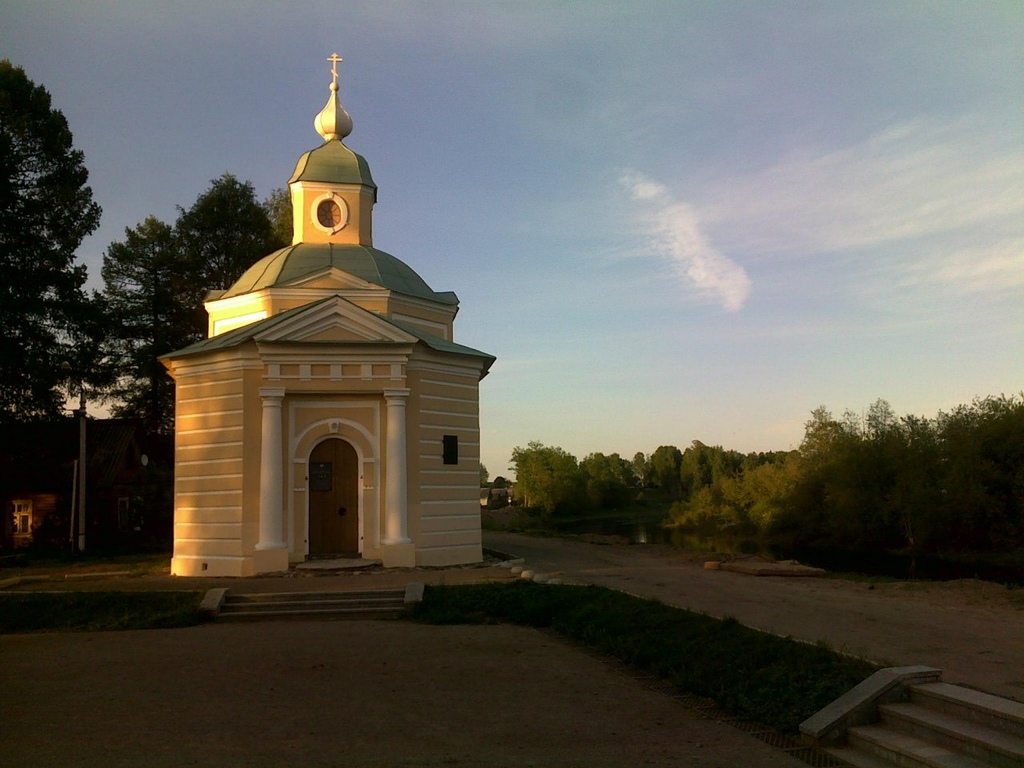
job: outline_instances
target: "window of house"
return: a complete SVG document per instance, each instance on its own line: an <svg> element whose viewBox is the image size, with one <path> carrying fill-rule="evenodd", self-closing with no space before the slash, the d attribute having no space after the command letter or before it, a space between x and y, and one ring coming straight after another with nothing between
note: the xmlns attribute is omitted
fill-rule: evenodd
<svg viewBox="0 0 1024 768"><path fill-rule="evenodd" d="M120 530L128 530L131 526L130 505L130 501L129 497L119 497L117 500L117 505L118 523Z"/></svg>
<svg viewBox="0 0 1024 768"><path fill-rule="evenodd" d="M31 535L32 511L32 500L13 500L13 513L11 523L11 532L17 536L26 536Z"/></svg>

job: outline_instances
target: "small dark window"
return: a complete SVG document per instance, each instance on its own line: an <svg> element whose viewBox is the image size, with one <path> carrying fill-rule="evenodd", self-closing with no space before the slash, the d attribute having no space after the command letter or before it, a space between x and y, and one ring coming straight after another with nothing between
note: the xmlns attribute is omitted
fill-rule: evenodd
<svg viewBox="0 0 1024 768"><path fill-rule="evenodd" d="M443 463L447 465L458 465L458 437L453 435L446 435L442 437L443 447Z"/></svg>

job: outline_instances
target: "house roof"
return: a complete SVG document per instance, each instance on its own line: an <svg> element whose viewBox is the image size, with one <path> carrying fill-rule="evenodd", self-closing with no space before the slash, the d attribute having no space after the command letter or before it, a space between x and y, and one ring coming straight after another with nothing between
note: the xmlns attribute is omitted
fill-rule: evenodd
<svg viewBox="0 0 1024 768"><path fill-rule="evenodd" d="M79 455L80 423L77 418L66 418L58 421L0 425L0 490L7 493L30 492L70 492L72 484L72 468ZM141 422L133 419L88 419L86 426L87 477L90 487L99 488L111 486L128 461L134 461L135 450L161 453L158 443L161 439L170 444L170 436L145 436ZM171 449L168 445L160 458L169 460Z"/></svg>
<svg viewBox="0 0 1024 768"><path fill-rule="evenodd" d="M330 243L298 243L278 250L255 263L226 291L217 298L223 299L267 288L287 285L333 267L369 283L403 294L426 299L449 305L458 305L458 297L452 292L435 292L411 267L392 255L370 246L352 244L346 245Z"/></svg>

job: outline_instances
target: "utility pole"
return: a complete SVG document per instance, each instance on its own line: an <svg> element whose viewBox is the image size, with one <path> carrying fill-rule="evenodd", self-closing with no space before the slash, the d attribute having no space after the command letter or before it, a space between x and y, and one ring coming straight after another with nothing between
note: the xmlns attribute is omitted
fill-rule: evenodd
<svg viewBox="0 0 1024 768"><path fill-rule="evenodd" d="M83 385L80 389L80 406L78 411L79 421L79 440L78 479L79 483L78 494L78 544L77 548L80 553L85 551L85 536L86 528L85 521L86 499L86 416L86 398Z"/></svg>

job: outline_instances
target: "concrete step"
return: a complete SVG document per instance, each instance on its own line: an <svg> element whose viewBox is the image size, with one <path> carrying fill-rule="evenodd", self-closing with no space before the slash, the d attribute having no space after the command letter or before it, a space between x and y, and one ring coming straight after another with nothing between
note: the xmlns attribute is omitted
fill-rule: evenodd
<svg viewBox="0 0 1024 768"><path fill-rule="evenodd" d="M291 609L283 607L275 610L251 611L240 610L223 613L218 617L218 621L240 622L245 621L290 620L323 620L327 619L344 620L365 620L396 619L403 614L404 609L398 608L355 608L339 607L319 609L311 609L307 608Z"/></svg>
<svg viewBox="0 0 1024 768"><path fill-rule="evenodd" d="M910 697L912 701L933 710L951 715L1016 736L1024 738L1024 704L959 686L943 683L930 683L910 686Z"/></svg>
<svg viewBox="0 0 1024 768"><path fill-rule="evenodd" d="M232 621L282 619L316 619L393 618L401 615L405 610L406 590L370 590L354 592L338 592L226 594L219 607L218 618Z"/></svg>
<svg viewBox="0 0 1024 768"><path fill-rule="evenodd" d="M851 727L848 732L848 751L864 753L880 761L879 766L899 766L903 768L993 768L991 764L946 748L912 735L894 730L884 724ZM865 768L877 768L873 763L860 763ZM850 757L842 757L849 762Z"/></svg>
<svg viewBox="0 0 1024 768"><path fill-rule="evenodd" d="M228 592L225 598L231 601L243 601L255 603L266 602L279 602L287 600L323 601L371 599L381 597L402 599L407 593L400 589L392 589L390 590L354 590L350 592L329 591L325 592L252 592L246 593Z"/></svg>
<svg viewBox="0 0 1024 768"><path fill-rule="evenodd" d="M349 593L336 592L322 593L287 593L240 595L227 594L221 611L242 608L253 610L273 609L282 605L303 606L312 607L341 604L370 606L379 605L383 606L396 605L400 606L404 604L404 591L388 591Z"/></svg>
<svg viewBox="0 0 1024 768"><path fill-rule="evenodd" d="M245 601L228 601L221 607L221 613L226 614L242 612L263 613L270 613L282 610L307 610L313 612L319 612L345 608L402 610L404 606L402 598L386 600L382 599L360 600L323 600L305 601L301 600L249 602Z"/></svg>
<svg viewBox="0 0 1024 768"><path fill-rule="evenodd" d="M824 751L841 761L844 766L848 765L852 768L896 768L899 764L875 755L871 752L856 749L850 746L826 748Z"/></svg>
<svg viewBox="0 0 1024 768"><path fill-rule="evenodd" d="M1001 768L1021 768L1024 764L1024 738L964 718L959 715L934 710L915 702L880 705L879 710L882 724L904 733L979 760L984 764Z"/></svg>

